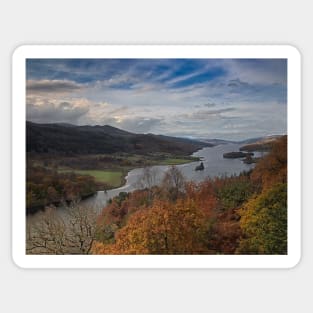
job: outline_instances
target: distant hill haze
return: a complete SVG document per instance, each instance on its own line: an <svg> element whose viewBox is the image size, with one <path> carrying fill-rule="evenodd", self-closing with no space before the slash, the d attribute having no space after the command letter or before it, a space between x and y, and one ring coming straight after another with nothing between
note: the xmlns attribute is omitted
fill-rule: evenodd
<svg viewBox="0 0 313 313"><path fill-rule="evenodd" d="M40 124L26 121L26 150L28 153L41 154L75 155L92 154L110 154L119 152L140 154L157 153L169 153L179 155L183 155L190 154L201 148L209 146L213 146L213 144L189 139L150 134L136 134L119 129L108 125L100 126L79 126L68 124L59 123L49 124Z"/></svg>
<svg viewBox="0 0 313 313"><path fill-rule="evenodd" d="M241 147L240 150L241 151L249 151L247 152L256 151L269 151L271 150L274 143L281 137L283 137L280 135L272 135L274 136L269 136L253 140L249 140L245 141L246 144Z"/></svg>

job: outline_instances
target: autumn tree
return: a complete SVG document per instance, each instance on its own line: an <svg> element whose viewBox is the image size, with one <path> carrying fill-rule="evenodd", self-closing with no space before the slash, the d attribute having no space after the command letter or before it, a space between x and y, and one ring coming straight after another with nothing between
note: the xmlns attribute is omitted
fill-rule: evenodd
<svg viewBox="0 0 313 313"><path fill-rule="evenodd" d="M93 177L86 175L79 175L72 173L59 173L54 170L28 164L27 169L26 196L27 212L34 212L44 208L47 205L59 203L65 200L68 201L76 200L82 197L94 194L97 189L96 183Z"/></svg>
<svg viewBox="0 0 313 313"><path fill-rule="evenodd" d="M196 207L192 202L180 201L174 205L170 203L161 202L157 203L151 208L138 211L131 216L125 226L115 233L115 243L109 245L98 242L95 243L92 251L96 254L199 254L208 252L207 246L210 223L207 215Z"/></svg>
<svg viewBox="0 0 313 313"><path fill-rule="evenodd" d="M128 217L139 210L151 207L153 197L159 194L159 189L155 186L150 190L146 188L142 190L136 190L130 193L122 192L117 196L110 200L109 204L103 209L97 219L97 223L99 228L99 231L97 235L98 240L105 242L110 242L114 241L114 236L115 232L126 224Z"/></svg>
<svg viewBox="0 0 313 313"><path fill-rule="evenodd" d="M218 198L220 203L220 208L224 211L234 209L239 207L246 201L251 197L256 190L248 175L242 175L238 176L220 178L216 178L213 184Z"/></svg>
<svg viewBox="0 0 313 313"><path fill-rule="evenodd" d="M241 233L239 222L239 216L236 212L239 203L241 204L246 198L245 194L246 180L249 178L239 177L208 179L200 183L190 182L186 183L185 199L186 199L194 202L196 206L206 213L208 220L211 224L209 236L209 241L208 245L209 249L209 253L229 254L233 254L238 246ZM239 183L238 189L236 187L235 189L237 181ZM239 184L243 180L243 185Z"/></svg>
<svg viewBox="0 0 313 313"><path fill-rule="evenodd" d="M244 254L287 254L287 184L278 184L269 189L264 191L256 197L249 200L239 212L241 217L240 224L243 234L237 253Z"/></svg>
<svg viewBox="0 0 313 313"><path fill-rule="evenodd" d="M215 189L214 191L214 186L211 180L208 179L200 183L190 182L186 182L184 187L185 191L184 197L188 203L188 201L192 201L195 205L209 216L213 216L215 212L214 212L217 208L218 204Z"/></svg>
<svg viewBox="0 0 313 313"><path fill-rule="evenodd" d="M272 144L272 149L269 154L263 157L257 164L251 175L252 181L260 184L262 189L266 189L277 183L287 183L287 136L283 136L276 141Z"/></svg>

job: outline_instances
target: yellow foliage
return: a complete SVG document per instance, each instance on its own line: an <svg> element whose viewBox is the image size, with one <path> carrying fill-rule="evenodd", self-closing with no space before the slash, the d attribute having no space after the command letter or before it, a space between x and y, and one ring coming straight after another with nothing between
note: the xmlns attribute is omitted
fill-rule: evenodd
<svg viewBox="0 0 313 313"><path fill-rule="evenodd" d="M238 212L241 216L240 225L243 233L243 237L240 242L237 252L241 254L287 254L287 184L278 184L262 193L256 197L249 200L245 206Z"/></svg>

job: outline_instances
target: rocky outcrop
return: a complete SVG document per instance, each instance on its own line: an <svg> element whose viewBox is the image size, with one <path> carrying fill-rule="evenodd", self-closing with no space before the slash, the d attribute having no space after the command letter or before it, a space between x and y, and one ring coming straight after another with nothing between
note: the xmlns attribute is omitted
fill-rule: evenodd
<svg viewBox="0 0 313 313"><path fill-rule="evenodd" d="M202 161L200 164L201 165L198 165L195 169L196 171L203 170L204 170L204 166Z"/></svg>

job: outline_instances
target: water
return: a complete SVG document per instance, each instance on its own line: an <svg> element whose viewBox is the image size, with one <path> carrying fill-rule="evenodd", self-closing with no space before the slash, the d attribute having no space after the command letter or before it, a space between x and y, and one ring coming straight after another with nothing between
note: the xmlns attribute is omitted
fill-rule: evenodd
<svg viewBox="0 0 313 313"><path fill-rule="evenodd" d="M200 182L209 177L212 178L217 176L237 174L237 175L242 172L253 168L254 164L244 164L241 159L229 159L223 158L223 153L227 152L238 151L241 145L239 144L227 144L211 147L203 148L192 155L200 158L204 165L204 171L195 171L195 167L201 163L199 161L186 164L178 165L177 166L184 176L186 180ZM121 192L130 192L143 186L138 184L138 182L143 175L143 168L136 168L129 172L126 178L126 184L122 187L105 192L103 191L99 191L93 196L82 201L81 204L94 209L99 212L106 204L109 199L117 195ZM157 184L161 182L164 174L169 168L169 166L151 166L151 171L155 174L154 183ZM256 157L261 156L261 153L255 152Z"/></svg>

